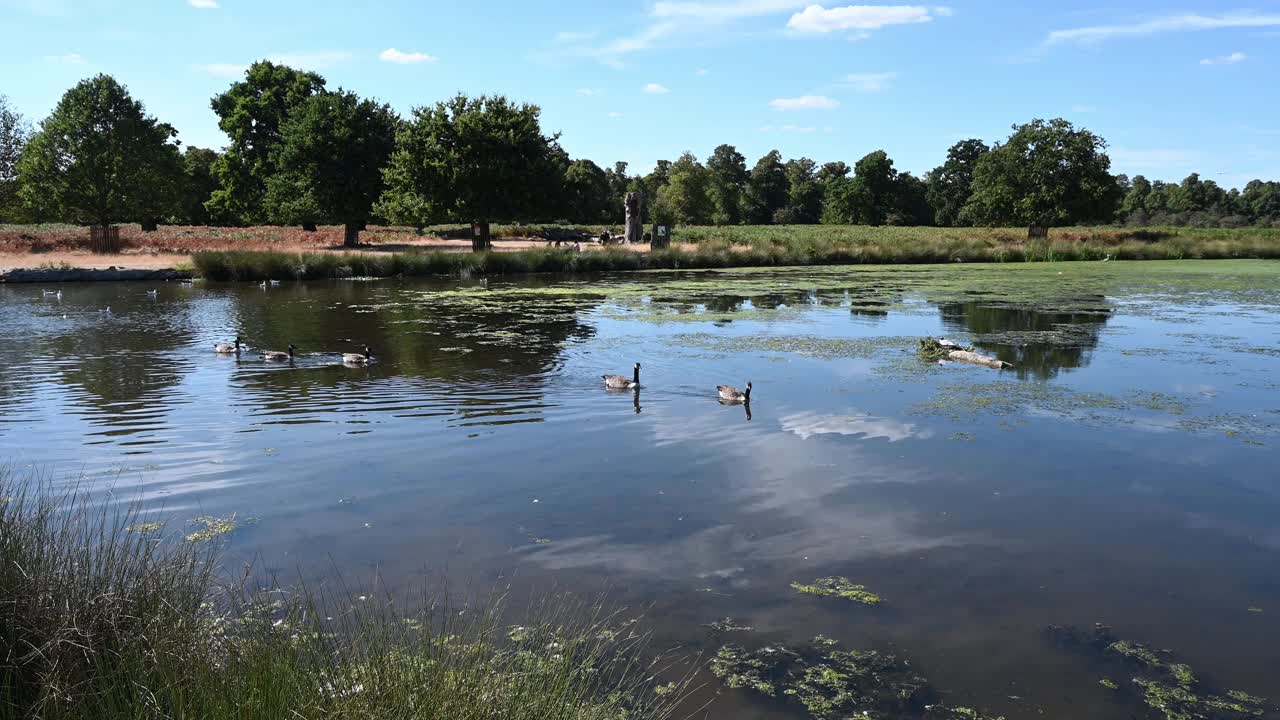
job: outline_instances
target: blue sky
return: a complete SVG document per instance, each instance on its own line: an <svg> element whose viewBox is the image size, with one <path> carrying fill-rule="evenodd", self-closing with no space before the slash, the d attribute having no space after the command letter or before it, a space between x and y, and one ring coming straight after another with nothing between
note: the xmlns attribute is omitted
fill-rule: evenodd
<svg viewBox="0 0 1280 720"><path fill-rule="evenodd" d="M545 129L560 132L568 153L605 165L624 159L635 173L689 149L704 159L718 143L734 143L752 162L773 147L789 156L852 162L873 149L886 149L900 169L921 173L940 163L948 146L960 138L1003 139L1013 123L1041 117L1063 116L1108 138L1115 171L1177 181L1193 170L1230 187L1256 177L1280 180L1280 0L1254 0L1247 6L1218 1L1031 3L955 0L948 5L845 5L839 0L639 0L532 2L525 0L454 2L287 0L0 0L0 91L33 121L43 117L71 83L100 71L115 75L156 115L178 127L184 143L219 148L225 141L207 104L254 60L265 57L321 72L328 82L389 103L402 113L456 93L500 93L542 106Z"/></svg>

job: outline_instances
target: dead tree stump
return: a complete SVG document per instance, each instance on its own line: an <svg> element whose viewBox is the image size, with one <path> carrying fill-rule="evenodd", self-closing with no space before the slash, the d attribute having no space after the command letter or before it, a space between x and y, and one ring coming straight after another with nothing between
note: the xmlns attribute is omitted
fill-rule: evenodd
<svg viewBox="0 0 1280 720"><path fill-rule="evenodd" d="M624 239L627 244L638 243L642 241L643 229L643 193L637 192L627 192L624 199L625 213L625 222Z"/></svg>

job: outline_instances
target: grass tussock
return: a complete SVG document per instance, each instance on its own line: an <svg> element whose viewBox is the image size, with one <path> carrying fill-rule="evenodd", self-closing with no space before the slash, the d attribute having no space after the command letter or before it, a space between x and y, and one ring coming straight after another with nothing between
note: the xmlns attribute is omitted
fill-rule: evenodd
<svg viewBox="0 0 1280 720"><path fill-rule="evenodd" d="M1054 231L1049 240L1029 241L1015 231L923 228L830 228L802 227L688 228L681 233L681 242L697 242L692 250L679 247L644 253L616 248L577 253L570 250L543 248L512 252L467 253L438 251L411 251L399 253L292 253L240 251L215 251L198 253L192 257L196 273L210 280L317 279L404 276L444 276L461 277L539 273L589 273L598 272L856 264L906 264L970 262L1026 262L1258 258L1280 258L1280 232L1269 230L1199 230L1194 232L1072 229Z"/></svg>
<svg viewBox="0 0 1280 720"><path fill-rule="evenodd" d="M217 585L217 543L187 541L140 520L136 509L92 504L83 494L53 496L0 470L0 719L175 718L377 718L567 720L667 720L688 697L690 674L679 671L671 656L652 654L634 622L561 596L544 597L529 608L523 625L510 625L501 601L462 606L427 603L416 613L403 613L388 599L317 600L314 595L283 592L250 593Z"/></svg>

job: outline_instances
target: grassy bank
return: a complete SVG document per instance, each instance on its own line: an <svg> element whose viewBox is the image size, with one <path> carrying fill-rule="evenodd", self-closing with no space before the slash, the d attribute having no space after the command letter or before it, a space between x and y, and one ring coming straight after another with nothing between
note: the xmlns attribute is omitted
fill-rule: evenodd
<svg viewBox="0 0 1280 720"><path fill-rule="evenodd" d="M666 720L686 694L685 683L659 684L664 658L654 659L630 623L559 597L536 603L521 627L503 624L501 603L453 607L435 606L407 615L377 598L322 601L279 591L258 595L220 585L215 543L188 540L142 522L133 510L98 509L80 496L50 497L0 471L0 719L177 718L351 718Z"/></svg>
<svg viewBox="0 0 1280 720"><path fill-rule="evenodd" d="M544 248L514 252L466 253L430 251L342 254L318 252L297 254L266 252L217 251L197 253L192 257L197 274L212 280L313 279L352 277L423 276L478 276L546 272L575 273L620 271L857 264L906 264L968 262L1031 262L1117 260L1280 258L1280 230L1201 230L1181 232L1157 230L1056 230L1048 240L1029 242L1014 231L922 228L836 228L812 226L794 227L688 228L677 237L682 241L698 241L694 249L675 248L645 253L613 248L582 253Z"/></svg>

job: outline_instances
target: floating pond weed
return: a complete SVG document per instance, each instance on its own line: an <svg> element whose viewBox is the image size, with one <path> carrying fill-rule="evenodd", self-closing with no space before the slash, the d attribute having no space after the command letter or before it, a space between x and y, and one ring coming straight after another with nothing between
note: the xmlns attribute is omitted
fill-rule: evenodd
<svg viewBox="0 0 1280 720"><path fill-rule="evenodd" d="M882 602L882 597L867 590L865 586L856 584L845 577L825 577L816 579L812 583L806 584L795 582L791 584L792 589L802 594L826 597L836 597L867 605L876 605Z"/></svg>

